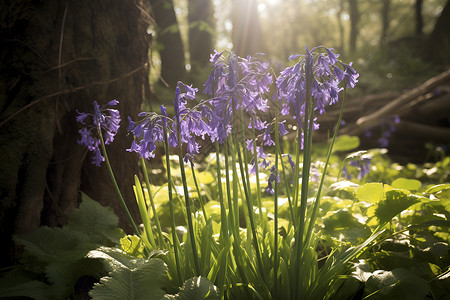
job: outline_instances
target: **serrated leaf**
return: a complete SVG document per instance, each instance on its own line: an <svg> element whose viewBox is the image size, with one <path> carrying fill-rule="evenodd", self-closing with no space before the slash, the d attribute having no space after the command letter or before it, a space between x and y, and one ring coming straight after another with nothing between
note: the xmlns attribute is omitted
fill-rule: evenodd
<svg viewBox="0 0 450 300"><path fill-rule="evenodd" d="M207 278L199 276L200 277L194 277L185 281L182 288L181 288L179 293L175 295L166 294L163 299L191 300L200 300L207 299L209 300L220 299L217 287L212 284Z"/></svg>
<svg viewBox="0 0 450 300"><path fill-rule="evenodd" d="M394 188L399 189L403 189L411 191L415 191L419 190L422 184L419 180L413 179L402 178L398 178L392 182L391 185Z"/></svg>
<svg viewBox="0 0 450 300"><path fill-rule="evenodd" d="M105 207L93 200L83 193L82 194L82 201L78 209L74 211L69 220L66 227L86 234L90 241L98 243L106 239L110 241L117 242L121 236L121 234L118 228L118 218L110 207Z"/></svg>
<svg viewBox="0 0 450 300"><path fill-rule="evenodd" d="M110 255L105 255L109 257L109 263L116 267L105 277L101 278L100 283L96 284L89 294L95 300L132 300L139 299L158 300L162 298L166 293L164 289L168 287L169 283L169 279L167 273L167 265L161 259L155 258L148 259L127 257L125 253L120 258L121 261L111 262L115 259ZM129 261L125 262L126 258ZM96 255L92 255L94 258Z"/></svg>
<svg viewBox="0 0 450 300"><path fill-rule="evenodd" d="M393 217L397 215L412 205L416 203L420 202L420 197L413 194L408 194L402 190L392 190L386 192L385 196L385 200L380 201L375 211L375 215L382 224L390 221Z"/></svg>

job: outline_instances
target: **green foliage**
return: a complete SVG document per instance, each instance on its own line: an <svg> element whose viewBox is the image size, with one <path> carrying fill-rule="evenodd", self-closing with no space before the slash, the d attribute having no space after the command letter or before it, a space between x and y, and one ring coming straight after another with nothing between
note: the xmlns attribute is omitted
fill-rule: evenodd
<svg viewBox="0 0 450 300"><path fill-rule="evenodd" d="M12 271L2 274L0 289L0 297L9 296L26 296L38 299L60 299L70 296L73 292L73 287L81 276L91 276L98 279L105 271L102 264L95 260L85 257L89 251L103 245L115 245L122 235L117 226L118 220L110 208L104 207L83 194L82 202L70 218L67 225L61 228L41 227L34 232L28 234L14 236L15 241L24 247L24 253L21 266L15 267Z"/></svg>
<svg viewBox="0 0 450 300"><path fill-rule="evenodd" d="M146 259L142 258L136 258L117 249L102 247L96 250L90 251L87 256L94 259L102 259L111 270L107 276L101 278L100 283L96 284L90 293L92 299L100 300L105 299L131 300L134 299L160 299L166 294L165 290L168 286L169 280L167 273L167 267L161 259L155 258Z"/></svg>

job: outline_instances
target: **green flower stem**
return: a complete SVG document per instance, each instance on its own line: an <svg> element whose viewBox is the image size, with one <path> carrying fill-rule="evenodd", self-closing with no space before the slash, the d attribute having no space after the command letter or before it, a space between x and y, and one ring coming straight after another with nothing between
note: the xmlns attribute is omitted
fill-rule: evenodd
<svg viewBox="0 0 450 300"><path fill-rule="evenodd" d="M308 240L311 236L317 215L318 210L321 197L321 193L323 186L332 151L335 142L340 126L343 114L345 104L346 100L346 80L344 80L344 86L342 103L337 123L332 139L330 146L329 145L327 156L320 183L318 189L314 205L310 219L307 232L307 236L305 240Z"/></svg>
<svg viewBox="0 0 450 300"><path fill-rule="evenodd" d="M236 240L238 246L240 242L239 227L240 222L239 217L239 200L240 184L238 174L236 167L236 153L234 145L232 136L230 136L229 145L232 166L233 176L233 203L234 223L233 221L234 227L234 232L233 230L234 236L235 241Z"/></svg>
<svg viewBox="0 0 450 300"><path fill-rule="evenodd" d="M195 170L194 165L190 160L190 165L193 178L194 183L195 185L202 211L204 218L205 224L207 221L207 217L206 212L201 194L198 183L195 173L196 173Z"/></svg>
<svg viewBox="0 0 450 300"><path fill-rule="evenodd" d="M135 223L125 202L114 175L109 159L107 153L106 148L102 134L101 129L97 128L99 135L101 143L101 149L102 153L105 158L105 162L114 187L116 192L125 211L132 227L134 232L137 236L141 238L140 232L139 231Z"/></svg>
<svg viewBox="0 0 450 300"><path fill-rule="evenodd" d="M289 210L291 215L292 223L295 232L296 225L294 221L295 219L294 214L294 210L292 201L289 190L289 185L287 180L285 166L282 157L281 151L279 151L278 156L279 156L279 160L281 163L283 180L285 184L286 193L287 199L288 197Z"/></svg>
<svg viewBox="0 0 450 300"><path fill-rule="evenodd" d="M273 260L274 278L273 291L273 295L276 299L278 296L278 179L277 181L278 174L276 173L276 178L274 184L274 231L273 229L274 235ZM279 126L278 119L279 115L278 107L276 108L275 125L275 172L279 172L278 171L278 155L280 152Z"/></svg>
<svg viewBox="0 0 450 300"><path fill-rule="evenodd" d="M145 160L143 157L140 158L142 170L144 177L145 182L147 186L148 193L151 206L155 223L157 228L158 234L158 238L160 247L165 248L166 248L166 244L164 240L162 231L159 219L154 202L152 193L150 188L150 184L147 170Z"/></svg>
<svg viewBox="0 0 450 300"><path fill-rule="evenodd" d="M256 183L257 189L256 187L257 193L257 199L259 215L259 223L263 225L263 215L261 198L261 194L259 170L259 164L258 160L259 160L257 151L256 140L256 135L253 122L252 120L252 124L253 130L252 128L253 138L253 147L254 157L255 169ZM264 229L265 231L265 227L264 225ZM249 176L248 179L249 181Z"/></svg>
<svg viewBox="0 0 450 300"><path fill-rule="evenodd" d="M263 282L267 282L266 279L266 275L265 275L261 258L261 254L258 243L255 225L253 217L253 206L251 202L251 198L249 194L246 177L245 177L242 158L241 151L239 148L237 152L238 154L238 158L240 167L241 177L243 182L244 192L246 200L247 205L248 213L251 229L253 239L252 239L255 250L258 265Z"/></svg>
<svg viewBox="0 0 450 300"><path fill-rule="evenodd" d="M176 233L175 218L173 198L172 184L171 175L171 171L169 153L169 147L167 131L167 125L163 126L164 136L164 141L166 161L167 171L168 187L169 203L171 222L172 239L173 241L176 269L177 267L177 281L181 286L183 279L181 273L181 266L179 256L179 243L178 238Z"/></svg>
<svg viewBox="0 0 450 300"><path fill-rule="evenodd" d="M186 176L185 171L181 145L181 136L180 129L181 131L180 125L179 118L177 118L177 127L178 155L179 161L182 180L184 192L184 196L186 205L186 210L188 223L188 227L191 244L192 250L193 252L194 264L196 275L200 275L200 267L198 255L195 238L193 227L190 201Z"/></svg>
<svg viewBox="0 0 450 300"><path fill-rule="evenodd" d="M302 270L304 239L306 209L308 194L311 159L311 153L312 135L314 115L313 113L314 109L310 93L311 79L307 73L306 88L305 113L305 117L303 121L303 131L304 135L303 144L303 156L302 181L300 199L300 207L299 224L296 231L295 244L295 276L296 280L294 282L296 289L294 289L294 300L297 296L301 299L302 295L303 277L303 273L307 270Z"/></svg>
<svg viewBox="0 0 450 300"><path fill-rule="evenodd" d="M224 204L223 193L222 181L221 178L222 178L220 164L220 156L219 151L220 153L219 145L218 141L215 142L216 150L216 156L217 176L218 184L219 200L221 211L221 229L220 238L222 243L225 244L225 242L228 238L228 226L227 222L226 209Z"/></svg>
<svg viewBox="0 0 450 300"><path fill-rule="evenodd" d="M231 191L229 165L228 140L223 143L225 162L226 182L227 197L228 203L228 221L230 225L229 226L231 232L234 232L235 225L234 224L233 208Z"/></svg>

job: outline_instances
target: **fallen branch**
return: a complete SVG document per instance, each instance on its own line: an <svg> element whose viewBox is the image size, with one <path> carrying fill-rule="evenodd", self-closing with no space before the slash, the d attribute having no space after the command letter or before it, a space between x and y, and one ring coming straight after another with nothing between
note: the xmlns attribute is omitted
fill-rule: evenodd
<svg viewBox="0 0 450 300"><path fill-rule="evenodd" d="M398 97L391 102L385 105L379 109L374 112L359 118L356 122L355 126L345 133L352 134L359 134L363 132L365 128L371 127L377 125L383 117L386 117L394 114L398 114L403 107L408 103L424 95L431 90L440 85L447 83L450 79L450 68L444 72L428 80L424 83L418 87L411 90Z"/></svg>

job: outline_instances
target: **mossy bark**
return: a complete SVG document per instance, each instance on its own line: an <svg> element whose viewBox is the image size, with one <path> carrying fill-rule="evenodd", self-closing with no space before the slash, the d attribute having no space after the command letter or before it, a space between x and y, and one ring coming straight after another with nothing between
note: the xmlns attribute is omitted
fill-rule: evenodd
<svg viewBox="0 0 450 300"><path fill-rule="evenodd" d="M120 186L132 213L138 221L138 213L132 190L133 175L139 172L136 157L124 150L131 144L131 136L126 136L127 116L136 116L148 94L148 45L146 28L135 0L76 1L27 1L7 0L0 3L0 108L0 212L1 266L9 264L14 256L11 238L12 234L29 232L41 225L58 226L65 224L68 216L80 201L80 190L101 203L113 207L120 220L120 225L128 231L129 225L104 167L98 168L92 165L90 155L85 148L77 144L79 126L75 120L76 111L91 111L93 99L102 104L117 98L122 118L122 126L113 144L108 147L110 158Z"/></svg>

